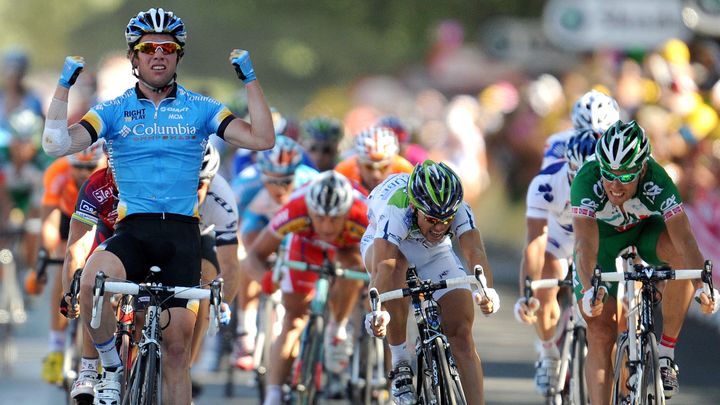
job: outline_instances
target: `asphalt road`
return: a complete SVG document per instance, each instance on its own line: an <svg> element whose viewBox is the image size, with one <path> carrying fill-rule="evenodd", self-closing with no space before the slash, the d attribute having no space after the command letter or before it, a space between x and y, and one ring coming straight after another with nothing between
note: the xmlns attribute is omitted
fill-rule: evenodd
<svg viewBox="0 0 720 405"><path fill-rule="evenodd" d="M519 260L516 253L489 244L488 249L503 307L498 313L490 317L485 317L478 312L475 323L474 334L484 367L487 404L542 404L542 399L533 391L533 363L536 359L533 334L530 328L517 323L512 316L511 309L516 297L514 284ZM41 298L31 309L28 322L19 328L16 341L17 349L17 358L10 375L0 375L0 405L39 404L64 404L62 393L59 388L43 383L40 379L40 365L47 348L47 298ZM676 351L676 358L680 366L680 393L669 403L674 405L720 403L720 386L717 381L720 368L720 333L717 325L698 321L693 315L687 320ZM195 399L195 405L236 404L258 404L250 373L237 372L234 398L225 398L223 387L225 376L208 370L211 344L206 344L205 362L193 372L195 379L205 384L201 397ZM348 401L327 401L333 404L345 403Z"/></svg>

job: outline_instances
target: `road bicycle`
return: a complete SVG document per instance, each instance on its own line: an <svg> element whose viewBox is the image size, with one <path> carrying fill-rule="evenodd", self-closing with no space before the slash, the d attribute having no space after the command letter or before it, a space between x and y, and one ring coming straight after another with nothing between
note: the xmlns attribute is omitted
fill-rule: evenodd
<svg viewBox="0 0 720 405"><path fill-rule="evenodd" d="M63 354L62 377L61 388L66 392L67 405L91 405L93 399L91 396L87 398L81 395L77 398L72 398L71 395L72 386L77 378L81 359L82 339L82 328L78 319L69 319L66 331L66 341ZM69 291L67 294L70 300L69 307L74 309L78 302L82 269L77 269L73 275Z"/></svg>
<svg viewBox="0 0 720 405"><path fill-rule="evenodd" d="M415 266L409 266L406 277L408 287L389 291L379 294L375 287L369 290L371 311L377 312L383 302L410 297L415 320L418 330L418 337L415 348L418 369L415 387L419 405L460 405L467 404L456 363L451 351L449 341L442 329L438 305L433 296L434 291L462 285L475 285L482 296L487 283L481 266L477 265L474 270L474 275L468 275L435 282L431 280L419 280Z"/></svg>
<svg viewBox="0 0 720 405"><path fill-rule="evenodd" d="M667 266L651 266L634 263L636 256L633 251L622 255L627 264L627 270L622 272L603 273L600 267L596 266L591 282L597 293L601 282L625 282L625 299L627 303L627 330L619 335L617 342L613 384L612 389L612 404L617 405L643 405L647 404L658 405L666 404L661 377L654 319L656 306L662 301L662 295L656 284L666 280L676 280L699 279L703 280L705 293L712 298L713 287L712 280L712 262L708 260L704 264L704 269L674 270ZM592 299L593 305L596 300L596 294ZM641 284L636 290L636 282Z"/></svg>
<svg viewBox="0 0 720 405"><path fill-rule="evenodd" d="M316 272L319 276L315 284L315 292L311 302L309 319L302 333L300 340L300 352L293 366L289 391L285 396L285 400L291 404L309 405L318 403L319 395L322 390L323 368L323 340L326 326L325 322L329 289L332 281L337 277L365 281L369 281L369 275L365 272L356 271L339 268L329 258L326 249L322 265L317 265L294 261L285 261L284 265L293 270Z"/></svg>
<svg viewBox="0 0 720 405"><path fill-rule="evenodd" d="M348 394L351 402L355 404L372 405L381 405L389 403L389 392L385 369L385 346L383 340L374 338L363 332L365 315L367 311L367 303L365 299L369 297L369 292L365 289L358 306L355 325L354 344L355 349L351 354L349 369Z"/></svg>
<svg viewBox="0 0 720 405"><path fill-rule="evenodd" d="M558 340L560 355L559 377L555 385L545 395L547 405L585 405L589 403L588 391L585 376L585 360L587 351L586 324L584 320L580 315L573 294L568 294L572 296L562 310L558 327L560 335ZM560 279L556 278L532 280L528 276L525 281L524 292L526 303L533 297L533 292L539 289L561 287L574 287L571 279Z"/></svg>
<svg viewBox="0 0 720 405"><path fill-rule="evenodd" d="M143 302L145 319L140 339L136 346L137 353L132 365L125 369L129 372L122 397L122 405L162 405L162 374L161 347L163 326L160 322L160 315L164 305L170 298L191 299L210 299L210 323L208 334L213 336L219 328L223 281L219 279L212 281L209 289L198 287L181 287L165 286L156 282L136 283L125 281L107 281L108 277L102 272L97 272L95 279L92 310L90 326L95 329L99 328L102 309L106 293L120 294L134 296L135 306ZM151 276L161 271L156 265L150 268Z"/></svg>

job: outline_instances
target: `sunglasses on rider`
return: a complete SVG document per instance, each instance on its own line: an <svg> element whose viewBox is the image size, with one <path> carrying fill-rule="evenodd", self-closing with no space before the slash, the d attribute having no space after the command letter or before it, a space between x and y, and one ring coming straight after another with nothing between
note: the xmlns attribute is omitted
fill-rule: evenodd
<svg viewBox="0 0 720 405"><path fill-rule="evenodd" d="M628 184L634 181L640 174L642 170L642 166L638 171L630 173L626 173L618 175L611 173L611 172L601 168L600 170L602 178L609 182L612 182L617 179L623 184Z"/></svg>
<svg viewBox="0 0 720 405"><path fill-rule="evenodd" d="M182 51L182 46L172 41L167 41L165 42L142 42L137 44L133 49L136 51L150 55L154 55L159 48L163 53L163 54L167 55Z"/></svg>
<svg viewBox="0 0 720 405"><path fill-rule="evenodd" d="M447 225L453 221L455 217L456 214L452 214L452 215L445 219L441 219L430 216L429 216L421 211L417 211L420 212L423 216L425 221L429 223L432 227L438 224Z"/></svg>
<svg viewBox="0 0 720 405"><path fill-rule="evenodd" d="M367 170L370 171L377 170L383 172L387 171L390 167L391 163L386 161L377 162L375 161L363 161L359 163Z"/></svg>
<svg viewBox="0 0 720 405"><path fill-rule="evenodd" d="M335 151L335 147L331 145L315 144L313 144L308 148L310 152L315 153L327 154L331 154Z"/></svg>
<svg viewBox="0 0 720 405"><path fill-rule="evenodd" d="M290 186L294 180L294 176L275 177L266 175L261 175L261 178L264 183L285 188Z"/></svg>
<svg viewBox="0 0 720 405"><path fill-rule="evenodd" d="M97 168L97 164L72 164L74 165L70 165L75 169L80 170L93 171Z"/></svg>

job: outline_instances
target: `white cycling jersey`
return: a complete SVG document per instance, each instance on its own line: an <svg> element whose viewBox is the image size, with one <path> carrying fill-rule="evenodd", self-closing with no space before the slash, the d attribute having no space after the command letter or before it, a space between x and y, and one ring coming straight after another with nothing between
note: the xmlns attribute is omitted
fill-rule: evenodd
<svg viewBox="0 0 720 405"><path fill-rule="evenodd" d="M209 226L214 226L213 230L216 238L216 246L220 246L230 244L237 244L238 215L233 192L229 184L220 174L214 176L209 188L205 199L199 210L200 218L200 227L201 231L205 229Z"/></svg>
<svg viewBox="0 0 720 405"><path fill-rule="evenodd" d="M542 170L551 165L560 161L565 161L565 152L568 140L573 136L578 133L578 129L572 128L551 135L545 142L543 152L543 159L541 165L541 170Z"/></svg>
<svg viewBox="0 0 720 405"><path fill-rule="evenodd" d="M392 175L374 189L368 198L368 213L369 225L361 241L361 253L364 259L369 246L377 239L384 239L398 247L408 261L416 266L420 279L431 279L436 282L445 279L462 276L467 273L452 248L451 237L458 237L464 233L476 228L474 216L468 204L463 202L456 215L445 238L437 244L430 244L422 235L416 223L406 190L409 174L402 173ZM452 289L445 289L435 293L434 298L439 298ZM469 289L469 286L459 287Z"/></svg>
<svg viewBox="0 0 720 405"><path fill-rule="evenodd" d="M547 220L548 228L548 234L546 250L558 259L565 259L571 257L573 253L573 238L572 217L570 201L570 182L568 176L568 166L566 162L560 161L554 163L542 170L530 183L526 199L527 206L526 217Z"/></svg>

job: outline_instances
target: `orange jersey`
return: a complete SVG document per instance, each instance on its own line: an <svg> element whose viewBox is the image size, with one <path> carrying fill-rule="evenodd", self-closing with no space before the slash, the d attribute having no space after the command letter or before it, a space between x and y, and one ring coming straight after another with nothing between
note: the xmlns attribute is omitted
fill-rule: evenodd
<svg viewBox="0 0 720 405"><path fill-rule="evenodd" d="M352 181L362 185L362 180L360 174L359 164L357 155L354 155L340 162L335 168L336 171L342 174ZM398 154L392 161L389 174L406 173L411 173L415 167L410 162Z"/></svg>
<svg viewBox="0 0 720 405"><path fill-rule="evenodd" d="M54 161L45 171L43 179L44 191L42 198L42 205L59 207L62 213L70 217L74 213L76 201L79 193L79 187L72 175L72 167L69 161L65 156Z"/></svg>

